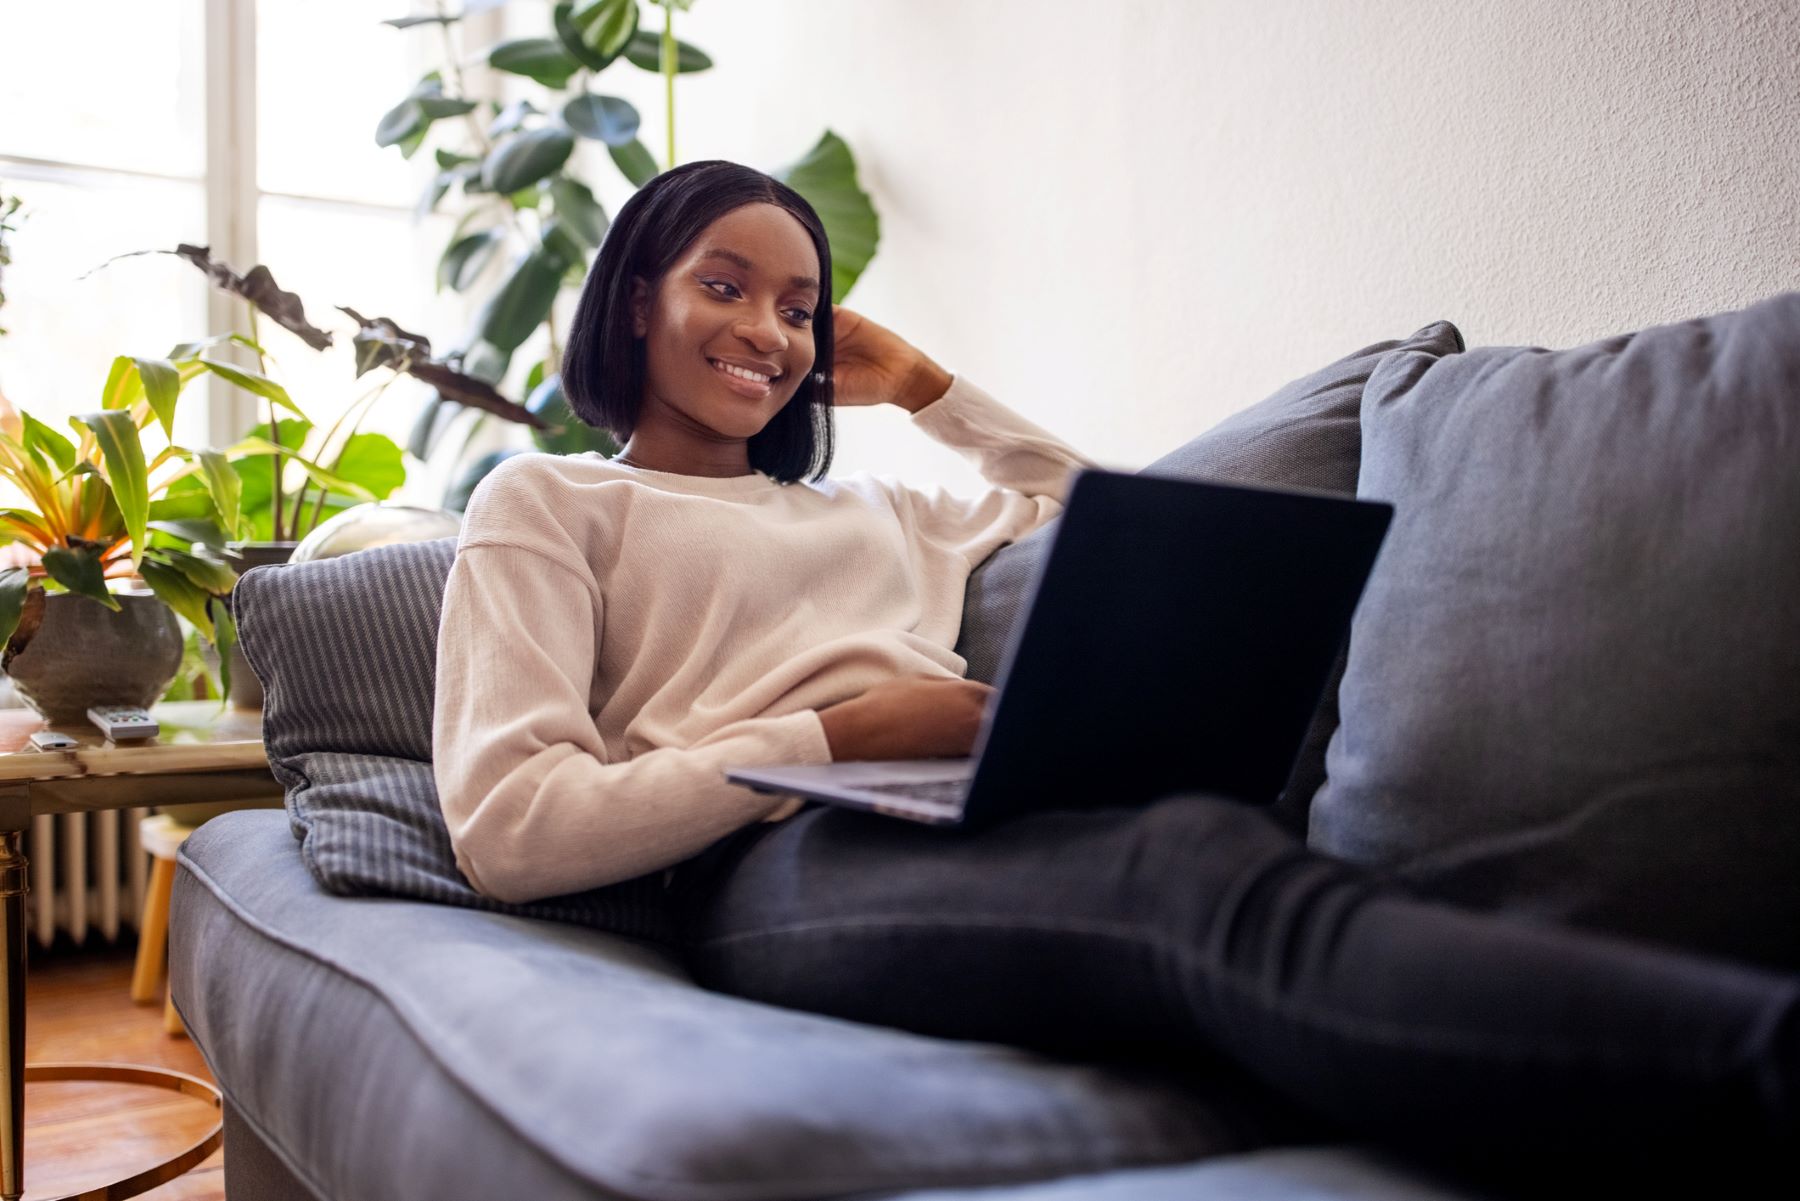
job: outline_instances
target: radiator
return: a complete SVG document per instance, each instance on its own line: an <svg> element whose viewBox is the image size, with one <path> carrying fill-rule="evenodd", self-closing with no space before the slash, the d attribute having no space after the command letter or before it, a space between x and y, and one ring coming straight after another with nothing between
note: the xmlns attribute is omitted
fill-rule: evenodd
<svg viewBox="0 0 1800 1201"><path fill-rule="evenodd" d="M51 946L60 930L76 945L83 945L91 935L108 942L118 939L123 928L138 930L148 875L148 857L140 842L139 823L151 811L145 807L126 810L36 817L22 842L30 863L26 921L30 936L41 948ZM0 708L22 707L10 680L0 673Z"/></svg>
<svg viewBox="0 0 1800 1201"><path fill-rule="evenodd" d="M148 873L148 857L139 840L139 822L151 812L146 807L124 810L35 817L24 841L29 863L28 928L37 946L49 947L61 931L77 946L94 937L110 942L118 939L123 928L138 929Z"/></svg>

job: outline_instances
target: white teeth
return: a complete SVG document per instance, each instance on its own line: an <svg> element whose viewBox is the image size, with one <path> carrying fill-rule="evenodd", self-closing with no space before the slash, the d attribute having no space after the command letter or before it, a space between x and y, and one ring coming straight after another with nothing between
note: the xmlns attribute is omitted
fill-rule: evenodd
<svg viewBox="0 0 1800 1201"><path fill-rule="evenodd" d="M713 364L715 368L727 373L752 381L762 383L770 383L773 377L714 360Z"/></svg>

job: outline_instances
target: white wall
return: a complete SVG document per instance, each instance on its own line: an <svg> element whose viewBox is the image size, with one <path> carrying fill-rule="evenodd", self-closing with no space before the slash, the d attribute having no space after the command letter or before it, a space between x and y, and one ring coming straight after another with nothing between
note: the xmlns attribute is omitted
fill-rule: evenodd
<svg viewBox="0 0 1800 1201"><path fill-rule="evenodd" d="M1125 0L699 0L676 31L714 55L716 70L679 81L680 158L725 157L767 168L795 159L827 125L851 143L884 222L879 256L849 301L1108 465L1135 469L1287 380L1357 346L1449 317L1473 343L1572 344L1640 325L1738 305L1800 283L1800 7L1788 0ZM838 473L864 469L974 490L980 478L889 411L841 413ZM618 68L602 77L607 90L626 82L660 158L664 127L659 79Z"/></svg>

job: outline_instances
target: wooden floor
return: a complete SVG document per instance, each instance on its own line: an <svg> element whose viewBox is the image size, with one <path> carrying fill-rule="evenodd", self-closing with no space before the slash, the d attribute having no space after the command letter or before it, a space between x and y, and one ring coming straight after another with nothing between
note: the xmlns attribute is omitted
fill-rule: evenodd
<svg viewBox="0 0 1800 1201"><path fill-rule="evenodd" d="M26 1199L60 1196L128 1176L190 1144L214 1119L214 1111L202 1102L161 1089L138 1086L71 1082L27 1085ZM212 1080L199 1053L188 1039L164 1033L161 1006L136 1006L127 998L133 950L129 944L118 949L33 951L28 979L26 1062L103 1061L162 1066ZM155 1201L223 1201L225 1191L219 1153L185 1176L140 1196Z"/></svg>

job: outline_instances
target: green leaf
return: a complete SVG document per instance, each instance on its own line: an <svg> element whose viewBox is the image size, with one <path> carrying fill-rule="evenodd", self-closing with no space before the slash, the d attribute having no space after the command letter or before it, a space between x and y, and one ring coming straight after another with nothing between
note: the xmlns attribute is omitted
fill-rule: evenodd
<svg viewBox="0 0 1800 1201"><path fill-rule="evenodd" d="M569 0L563 0L552 7L552 26L558 40L567 52L583 67L596 72L605 68L611 62L588 47L571 17L573 5Z"/></svg>
<svg viewBox="0 0 1800 1201"><path fill-rule="evenodd" d="M235 622L228 604L223 599L209 601L208 609L214 612L215 647L219 653L221 696L229 697L231 688L231 665L233 658L232 649L237 641Z"/></svg>
<svg viewBox="0 0 1800 1201"><path fill-rule="evenodd" d="M131 542L133 571L139 566L146 545L148 509L147 469L138 429L127 412L103 411L72 418L93 432L102 454L112 495L117 504Z"/></svg>
<svg viewBox="0 0 1800 1201"><path fill-rule="evenodd" d="M158 551L155 557L160 563L176 570L194 586L213 595L226 595L232 590L238 580L238 573L224 562L183 550L167 548Z"/></svg>
<svg viewBox="0 0 1800 1201"><path fill-rule="evenodd" d="M601 141L610 146L624 146L636 138L641 122L639 113L630 103L618 97L584 94L570 100L562 109L562 119L574 132L584 137Z"/></svg>
<svg viewBox="0 0 1800 1201"><path fill-rule="evenodd" d="M636 0L576 0L569 14L569 22L576 30L580 44L590 52L589 66L594 70L601 70L623 53L638 30L639 12Z"/></svg>
<svg viewBox="0 0 1800 1201"><path fill-rule="evenodd" d="M183 382L175 365L167 360L149 359L134 359L151 410L163 428L165 436L172 439L175 407Z"/></svg>
<svg viewBox="0 0 1800 1201"><path fill-rule="evenodd" d="M273 469L270 456L266 454L242 457L234 453L235 447L224 452L240 482L239 508L241 527L245 520L263 532L253 533L252 538L273 538L272 498L273 494ZM304 419L280 419L279 427L285 454L291 454L304 443L313 427L311 422ZM249 431L249 436L264 439L264 445L269 445L270 428L267 422L260 422ZM203 481L195 480L192 485L211 506L212 502ZM190 516L185 512L168 516ZM284 492L284 497L291 497L291 493Z"/></svg>
<svg viewBox="0 0 1800 1201"><path fill-rule="evenodd" d="M438 265L437 284L440 290L447 286L458 292L464 291L475 280L502 242L503 234L498 227L468 235L453 242L447 247Z"/></svg>
<svg viewBox="0 0 1800 1201"><path fill-rule="evenodd" d="M85 548L54 547L43 555L43 564L48 575L70 591L96 600L115 612L121 609L120 602L106 590L103 567L96 552Z"/></svg>
<svg viewBox="0 0 1800 1201"><path fill-rule="evenodd" d="M22 565L0 569L0 647L4 646L16 632L23 610L27 595L30 570Z"/></svg>
<svg viewBox="0 0 1800 1201"><path fill-rule="evenodd" d="M506 282L489 300L476 319L477 336L500 350L510 353L525 341L548 316L561 284L562 264L541 248L537 248L520 259Z"/></svg>
<svg viewBox="0 0 1800 1201"><path fill-rule="evenodd" d="M386 499L405 482L406 475L404 454L399 445L386 435L370 432L359 432L348 440L331 467L332 473L345 481L363 487L374 499Z"/></svg>
<svg viewBox="0 0 1800 1201"><path fill-rule="evenodd" d="M623 54L629 62L645 70L659 73L661 69L661 35L656 32L640 29L633 35ZM691 73L706 70L713 66L713 61L704 52L693 46L677 39L677 73Z"/></svg>
<svg viewBox="0 0 1800 1201"><path fill-rule="evenodd" d="M802 159L774 175L803 195L817 212L827 232L832 260L832 299L835 304L843 300L872 259L879 242L879 218L869 198L857 182L855 161L846 143L829 129Z"/></svg>
<svg viewBox="0 0 1800 1201"><path fill-rule="evenodd" d="M184 547L198 542L216 550L222 550L227 540L225 533L215 521L202 519L171 521L152 520L148 524L148 528L175 537Z"/></svg>
<svg viewBox="0 0 1800 1201"><path fill-rule="evenodd" d="M255 372L201 355L199 360L208 370L235 385L282 406L298 416L304 416L281 385Z"/></svg>
<svg viewBox="0 0 1800 1201"><path fill-rule="evenodd" d="M580 237L571 231L567 222L560 218L554 217L545 223L540 231L540 245L565 271L571 267L585 268L587 247Z"/></svg>
<svg viewBox="0 0 1800 1201"><path fill-rule="evenodd" d="M227 530L235 530L239 522L242 499L242 482L237 472L233 470L225 455L210 447L194 452L201 468L201 476L214 507L218 522Z"/></svg>
<svg viewBox="0 0 1800 1201"><path fill-rule="evenodd" d="M443 95L442 75L434 70L422 78L405 99L384 114L377 126L376 139L378 146L398 145L408 159L417 150L431 124L438 119L464 114L476 108L475 102Z"/></svg>
<svg viewBox="0 0 1800 1201"><path fill-rule="evenodd" d="M126 409L143 396L143 387L135 362L131 357L121 355L114 358L106 383L103 388L102 408L106 410Z"/></svg>
<svg viewBox="0 0 1800 1201"><path fill-rule="evenodd" d="M487 58L488 65L497 70L528 77L549 88L558 89L565 87L580 65L557 40L546 38L522 38L503 42L491 48Z"/></svg>
<svg viewBox="0 0 1800 1201"><path fill-rule="evenodd" d="M216 507L203 482L194 477L185 477L172 484L164 496L152 502L147 513L151 524L210 519L216 514Z"/></svg>
<svg viewBox="0 0 1800 1201"><path fill-rule="evenodd" d="M550 181L549 190L555 215L567 223L573 233L590 247L598 247L609 225L608 215L587 186L566 176L557 176Z"/></svg>
<svg viewBox="0 0 1800 1201"><path fill-rule="evenodd" d="M185 362L196 362L201 352L218 345L229 343L243 346L259 356L266 356L268 352L259 344L247 337L236 333L226 333L212 336L201 340L179 344L172 348L165 357L181 368ZM191 374L184 374L184 382L191 378ZM204 369L201 365L194 373Z"/></svg>
<svg viewBox="0 0 1800 1201"><path fill-rule="evenodd" d="M301 456L293 446L278 447L268 439L253 436L242 439L225 452L235 463L242 459L257 456L272 456L279 451L285 461L299 464L312 481L327 490L341 492L364 501L376 499L368 490L359 485L343 479L311 460Z"/></svg>
<svg viewBox="0 0 1800 1201"><path fill-rule="evenodd" d="M569 157L574 145L573 138L560 127L544 127L516 133L502 141L486 159L482 167L482 182L487 188L500 193L514 193L529 186L558 170Z"/></svg>
<svg viewBox="0 0 1800 1201"><path fill-rule="evenodd" d="M197 585L179 570L151 559L146 559L138 570L153 593L179 615L193 624L209 642L213 640L213 622L206 605L211 593ZM163 550L157 554L166 555L174 552Z"/></svg>
<svg viewBox="0 0 1800 1201"><path fill-rule="evenodd" d="M434 151L434 158L440 169L447 171L462 165L478 161L476 157L440 148Z"/></svg>
<svg viewBox="0 0 1800 1201"><path fill-rule="evenodd" d="M552 374L547 376L532 389L526 402L528 408L546 421L548 430L533 431L532 438L538 448L546 453L566 455L596 450L609 457L618 451L618 445L606 431L589 426L578 418L569 407L561 387L560 376Z"/></svg>
<svg viewBox="0 0 1800 1201"><path fill-rule="evenodd" d="M522 128L527 117L534 115L542 115L540 110L527 99L519 99L510 104L496 116L487 129L488 136L496 138L503 134Z"/></svg>
<svg viewBox="0 0 1800 1201"><path fill-rule="evenodd" d="M427 24L448 24L461 20L461 14L423 14L383 20L381 23L397 29L404 29Z"/></svg>
<svg viewBox="0 0 1800 1201"><path fill-rule="evenodd" d="M447 193L454 179L450 172L442 171L436 173L423 190L414 208L414 220L419 221L434 212Z"/></svg>
<svg viewBox="0 0 1800 1201"><path fill-rule="evenodd" d="M77 453L75 445L59 433L28 413L23 413L23 443L28 450L41 450L53 461L60 472L66 472L72 467Z"/></svg>
<svg viewBox="0 0 1800 1201"><path fill-rule="evenodd" d="M487 341L478 339L464 354L461 361L462 370L475 379L491 384L498 384L509 367L513 348L503 349Z"/></svg>
<svg viewBox="0 0 1800 1201"><path fill-rule="evenodd" d="M464 99L432 95L419 98L417 103L428 122L465 114L474 110L477 106L476 102Z"/></svg>
<svg viewBox="0 0 1800 1201"><path fill-rule="evenodd" d="M412 137L428 124L423 110L415 98L408 97L385 113L378 123L375 139L377 145L383 147L400 144Z"/></svg>
<svg viewBox="0 0 1800 1201"><path fill-rule="evenodd" d="M639 140L634 139L625 146L608 146L609 154L626 178L636 187L643 187L660 172L649 151Z"/></svg>

